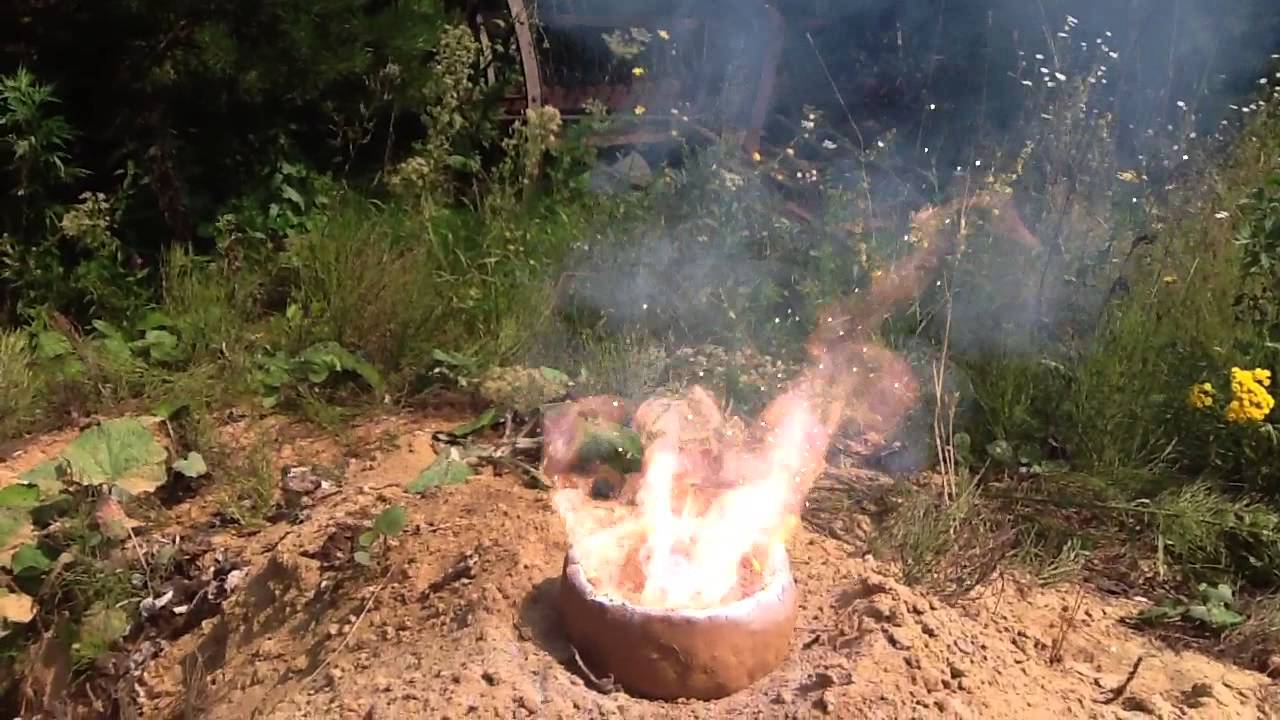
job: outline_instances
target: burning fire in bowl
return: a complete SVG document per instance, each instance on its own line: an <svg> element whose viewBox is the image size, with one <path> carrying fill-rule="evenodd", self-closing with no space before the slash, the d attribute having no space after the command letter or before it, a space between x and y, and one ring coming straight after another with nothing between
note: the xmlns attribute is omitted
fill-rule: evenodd
<svg viewBox="0 0 1280 720"><path fill-rule="evenodd" d="M815 478L823 471L831 437L843 427L868 439L883 438L916 402L920 389L907 360L876 341L873 332L892 307L913 295L954 242L938 242L954 205L917 212L912 225L921 238L916 250L874 281L869 289L823 311L807 346L809 361L753 421L725 415L711 393L695 385L680 396L650 398L633 410L621 399L597 396L565 405L543 416L544 446L543 471L556 487L552 500L566 528L570 548L564 564L559 600L565 630L587 669L635 694L660 699L721 697L745 688L778 666L787 655L794 627L798 596L786 549ZM643 455L639 465L620 468L601 459L600 447L622 447L624 455ZM602 478L611 478L612 493L597 492ZM1000 199L969 199L995 205Z"/></svg>
<svg viewBox="0 0 1280 720"><path fill-rule="evenodd" d="M785 542L797 524L804 494L821 462L829 435L820 404L807 392L785 392L754 424L723 416L711 395L696 386L683 396L650 399L629 420L644 442L642 467L622 479L624 487L614 498L600 499L585 489L602 470L552 473L560 487L552 496L570 538L558 598L565 631L589 671L599 677L608 677L634 695L658 699L715 699L742 690L778 667L789 651L799 596L791 571ZM613 418L590 417L592 401L550 418L546 428L551 459L576 456L589 427L616 427L626 413L620 409Z"/></svg>
<svg viewBox="0 0 1280 720"><path fill-rule="evenodd" d="M796 618L797 594L784 546L777 545L761 587L751 594L722 606L702 609L645 608L596 591L571 549L565 560L559 602L567 635L587 663L634 695L656 699L717 699L744 689L773 670L787 656Z"/></svg>

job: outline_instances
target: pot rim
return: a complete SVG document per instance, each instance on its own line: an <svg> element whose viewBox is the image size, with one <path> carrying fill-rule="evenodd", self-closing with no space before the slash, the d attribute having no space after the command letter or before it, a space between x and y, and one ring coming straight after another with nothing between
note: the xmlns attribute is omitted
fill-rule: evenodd
<svg viewBox="0 0 1280 720"><path fill-rule="evenodd" d="M718 607L681 609L661 608L636 605L616 597L598 592L589 580L578 559L574 548L570 548L566 554L563 575L587 601L640 617L671 620L722 621L734 622L749 619L763 609L775 606L784 601L794 590L795 585L785 544L776 542L771 552L772 557L769 566L775 570L761 589L751 595Z"/></svg>

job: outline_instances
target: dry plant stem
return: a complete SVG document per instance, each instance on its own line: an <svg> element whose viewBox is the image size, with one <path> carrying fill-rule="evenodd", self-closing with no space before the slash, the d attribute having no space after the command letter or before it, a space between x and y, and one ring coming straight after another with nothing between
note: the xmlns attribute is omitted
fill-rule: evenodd
<svg viewBox="0 0 1280 720"><path fill-rule="evenodd" d="M1111 704L1117 701L1123 697L1136 677L1143 662L1148 658L1146 654L1137 657L1128 673L1120 685L1110 691L1107 698L1101 701L1104 704Z"/></svg>
<svg viewBox="0 0 1280 720"><path fill-rule="evenodd" d="M860 130L851 113L845 100L827 66L810 32L806 32L806 37L838 101L842 108L859 144L859 161L863 178L863 189L866 196L867 210L870 215L868 226L874 226L874 205L871 195L871 184L866 162L866 145Z"/></svg>
<svg viewBox="0 0 1280 720"><path fill-rule="evenodd" d="M1075 600L1069 612L1064 614L1060 621L1058 633L1052 645L1048 659L1049 665L1056 665L1062 662L1066 639L1074 628L1076 620L1083 602L1084 594L1083 588L1078 588Z"/></svg>
<svg viewBox="0 0 1280 720"><path fill-rule="evenodd" d="M149 596L155 596L150 577L150 567L143 554L137 539L131 528L130 529L126 523L125 528L129 535L131 541L131 545L143 569L143 574L147 587Z"/></svg>
<svg viewBox="0 0 1280 720"><path fill-rule="evenodd" d="M304 684L314 679L328 664L332 658L342 652L353 636L370 610L373 603L390 578L394 568L391 568L375 588L366 602L360 614L340 643L304 680Z"/></svg>
<svg viewBox="0 0 1280 720"><path fill-rule="evenodd" d="M947 308L943 341L940 358L934 363L933 373L935 404L934 421L935 443L943 479L945 500L949 503L956 499L956 460L954 450L954 409L950 410L945 426L942 413L944 404L947 400L944 393L946 363L949 355L949 345L952 317L952 294L949 281L945 290Z"/></svg>

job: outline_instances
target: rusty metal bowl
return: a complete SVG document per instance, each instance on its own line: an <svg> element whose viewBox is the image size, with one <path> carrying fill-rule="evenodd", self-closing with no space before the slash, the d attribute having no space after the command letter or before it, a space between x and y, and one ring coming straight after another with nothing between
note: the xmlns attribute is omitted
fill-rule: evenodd
<svg viewBox="0 0 1280 720"><path fill-rule="evenodd" d="M788 654L797 612L797 592L784 546L777 546L764 587L750 596L717 608L701 610L673 610L638 607L595 591L571 549L566 556L558 599L566 634L590 671L599 677L608 676L630 694L653 699L716 699L741 691L776 668Z"/></svg>

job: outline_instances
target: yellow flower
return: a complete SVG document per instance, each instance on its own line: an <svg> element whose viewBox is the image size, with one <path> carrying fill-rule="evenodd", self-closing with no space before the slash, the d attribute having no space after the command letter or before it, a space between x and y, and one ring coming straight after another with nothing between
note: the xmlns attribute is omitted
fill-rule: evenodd
<svg viewBox="0 0 1280 720"><path fill-rule="evenodd" d="M1226 411L1226 420L1233 423L1260 422L1266 418L1275 406L1275 401L1265 388L1271 383L1271 372L1265 369L1245 370L1234 366L1231 371L1231 380L1233 399Z"/></svg>
<svg viewBox="0 0 1280 720"><path fill-rule="evenodd" d="M1189 406L1195 409L1202 409L1211 406L1214 402L1216 393L1211 383L1203 382L1192 386L1189 392L1187 400Z"/></svg>
<svg viewBox="0 0 1280 720"><path fill-rule="evenodd" d="M644 105L636 105L633 111L636 116L645 115L646 109Z"/></svg>
<svg viewBox="0 0 1280 720"><path fill-rule="evenodd" d="M660 29L656 32L660 38L664 40L670 40L670 35L668 31L664 29Z"/></svg>
<svg viewBox="0 0 1280 720"><path fill-rule="evenodd" d="M632 67L632 72L633 76L638 77L644 76L646 73L646 69L642 67Z"/></svg>
<svg viewBox="0 0 1280 720"><path fill-rule="evenodd" d="M759 163L762 161L762 156L760 152L757 151L752 153L752 158L754 162Z"/></svg>

